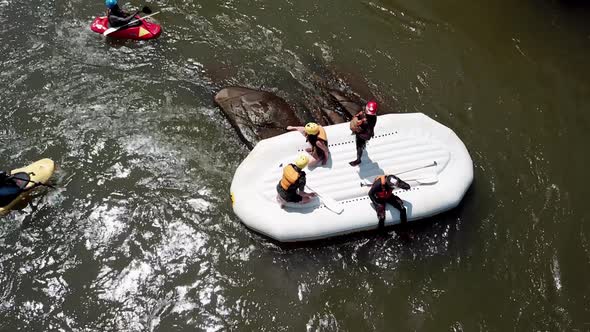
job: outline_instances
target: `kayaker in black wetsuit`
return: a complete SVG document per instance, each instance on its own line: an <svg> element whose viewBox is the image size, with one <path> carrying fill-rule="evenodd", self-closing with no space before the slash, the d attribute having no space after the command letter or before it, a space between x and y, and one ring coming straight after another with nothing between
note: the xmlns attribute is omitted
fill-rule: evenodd
<svg viewBox="0 0 590 332"><path fill-rule="evenodd" d="M384 227L385 217L385 204L389 203L390 204L400 211L400 217L402 225L407 222L406 209L401 198L394 194L393 193L393 188L398 187L406 190L410 189L410 185L400 179L394 175L384 175L376 178L374 181L368 194L375 207L379 222L379 228Z"/></svg>
<svg viewBox="0 0 590 332"><path fill-rule="evenodd" d="M129 16L125 11L121 10L117 3L117 0L106 0L105 3L108 9L107 12L109 27L119 27L124 26L129 27L138 26L143 23L139 20L130 24L128 23L135 19L137 14L138 15L140 11L137 11Z"/></svg>
<svg viewBox="0 0 590 332"><path fill-rule="evenodd" d="M0 207L6 206L12 201L21 193L22 189L17 185L12 177L4 171L0 171Z"/></svg>
<svg viewBox="0 0 590 332"><path fill-rule="evenodd" d="M350 123L350 129L355 135L356 141L357 159L348 163L352 166L356 166L360 164L363 151L366 145L367 141L371 139L374 135L374 129L377 119L376 112L377 114L377 103L374 101L370 101L365 105L365 110L358 113L354 116Z"/></svg>
<svg viewBox="0 0 590 332"><path fill-rule="evenodd" d="M296 130L306 137L311 146L310 148L306 148L306 151L311 154L312 160L310 161L308 166L312 167L317 165L319 162L322 165L326 165L329 155L328 142L327 135L323 127L313 122L309 122L304 127L300 127L288 126L286 130Z"/></svg>

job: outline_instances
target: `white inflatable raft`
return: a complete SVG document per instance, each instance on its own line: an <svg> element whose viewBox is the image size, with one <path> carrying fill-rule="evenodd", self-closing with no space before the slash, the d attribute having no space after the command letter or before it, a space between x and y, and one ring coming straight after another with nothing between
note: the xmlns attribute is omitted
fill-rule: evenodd
<svg viewBox="0 0 590 332"><path fill-rule="evenodd" d="M376 176L394 173L413 187L406 191L398 189L393 192L404 200L409 221L428 217L453 208L458 205L473 180L473 167L471 158L465 146L453 131L421 113L383 115L378 117L374 136L368 143L360 166L352 167L348 163L356 158L355 138L351 133L348 122L325 127L329 143L330 159L327 165L305 170L307 175L307 184L321 196L305 206L296 205L282 209L276 201L276 186L282 176L283 167L294 160L309 145L297 130L260 141L236 170L231 187L231 192L234 212L248 227L279 241L288 242L312 240L378 228L378 220L368 195L369 187L361 187L360 182L371 183ZM385 225L400 223L399 213L396 209L388 205Z"/></svg>

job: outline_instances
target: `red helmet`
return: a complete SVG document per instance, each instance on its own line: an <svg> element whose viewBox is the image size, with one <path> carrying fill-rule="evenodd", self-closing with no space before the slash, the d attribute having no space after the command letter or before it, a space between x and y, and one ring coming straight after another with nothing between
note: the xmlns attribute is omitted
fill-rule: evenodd
<svg viewBox="0 0 590 332"><path fill-rule="evenodd" d="M370 115L376 115L378 106L376 102L374 101L370 101L366 104L365 109L366 113Z"/></svg>

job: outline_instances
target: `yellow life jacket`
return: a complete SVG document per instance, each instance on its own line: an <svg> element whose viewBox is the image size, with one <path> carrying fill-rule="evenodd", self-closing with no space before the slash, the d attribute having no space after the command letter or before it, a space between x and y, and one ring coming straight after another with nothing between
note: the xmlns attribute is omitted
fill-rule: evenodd
<svg viewBox="0 0 590 332"><path fill-rule="evenodd" d="M280 182L281 187L286 191L288 191L292 186L297 185L298 181L300 177L300 173L295 167L293 164L288 164L290 165L285 166L283 170L283 176Z"/></svg>
<svg viewBox="0 0 590 332"><path fill-rule="evenodd" d="M328 146L327 135L324 128L321 126L317 126L319 127L319 131L317 135L309 135L307 136L307 140L312 146L312 152L317 152L316 149L316 145L318 140L322 140L326 146L327 147ZM319 151L322 155L323 155L323 151Z"/></svg>
<svg viewBox="0 0 590 332"><path fill-rule="evenodd" d="M319 129L318 138L326 142L328 141L327 139L327 135L324 128L321 126L319 126Z"/></svg>

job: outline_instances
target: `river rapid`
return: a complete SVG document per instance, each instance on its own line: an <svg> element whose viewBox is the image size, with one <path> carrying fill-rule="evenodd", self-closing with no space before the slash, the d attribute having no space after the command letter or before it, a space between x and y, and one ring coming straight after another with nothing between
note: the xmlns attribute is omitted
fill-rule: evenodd
<svg viewBox="0 0 590 332"><path fill-rule="evenodd" d="M53 189L37 196L27 208L0 219L0 331L293 331L589 331L590 327L590 216L586 209L590 88L590 8L582 1L420 1L400 0L282 1L248 0L202 1L165 0L145 3L160 14L154 17L164 28L158 40L139 42L106 40L88 29L94 17L105 12L102 1L0 0L0 168L8 170L47 156L58 163ZM318 94L314 79L330 73L365 98L373 93L390 112L422 112L453 129L466 145L474 162L475 180L460 207L414 225L405 236L391 229L387 234L366 233L300 245L280 245L246 229L232 212L229 189L234 170L249 152L213 101L213 95L224 86L241 85L275 92L304 114L304 100ZM125 9L144 4L124 2Z"/></svg>

